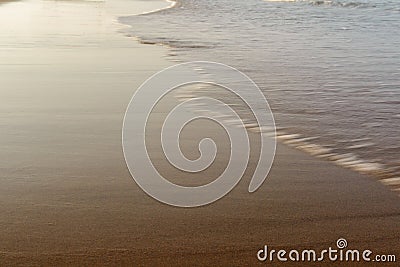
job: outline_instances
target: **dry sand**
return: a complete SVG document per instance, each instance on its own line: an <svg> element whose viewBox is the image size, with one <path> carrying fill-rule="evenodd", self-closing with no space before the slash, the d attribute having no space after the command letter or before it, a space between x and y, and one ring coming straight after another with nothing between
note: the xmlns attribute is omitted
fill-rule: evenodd
<svg viewBox="0 0 400 267"><path fill-rule="evenodd" d="M165 49L155 46L140 45L116 32L121 26L111 22L109 15L101 8L92 8L97 3L39 2L8 3L0 8L0 121L1 125L0 152L0 266L49 266L72 265L78 266L127 265L169 266L174 265L249 266L259 264L255 254L265 244L275 248L324 249L334 245L338 238L346 238L351 248L368 249L381 254L395 254L400 258L400 198L373 179L314 158L279 144L275 162L269 177L263 186L253 194L247 193L249 178L255 162L253 157L245 177L229 195L211 205L193 209L174 208L160 203L149 197L135 184L126 168L121 147L121 128L124 111L135 88L150 75L171 63L164 59ZM206 122L200 122L183 135L182 144L190 154L193 149L193 141L200 136L211 135L218 141L224 141L224 135ZM151 149L155 165L179 182L184 182L187 176L168 165L160 152L158 142L153 142ZM227 149L223 147L218 152L223 156L206 175L216 175L223 164ZM155 141L159 132L158 116L150 126L151 137ZM11 18L4 15L22 8L26 13ZM7 27L6 20L13 23L18 19L20 24L13 28Z"/></svg>

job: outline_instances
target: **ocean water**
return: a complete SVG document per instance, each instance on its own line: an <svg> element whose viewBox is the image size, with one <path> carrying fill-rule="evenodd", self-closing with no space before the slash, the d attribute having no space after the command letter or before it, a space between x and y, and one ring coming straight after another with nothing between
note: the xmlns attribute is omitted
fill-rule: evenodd
<svg viewBox="0 0 400 267"><path fill-rule="evenodd" d="M259 86L268 100L276 120L278 138L287 144L295 146L317 156L331 160L338 164L377 176L390 185L399 185L400 172L400 2L396 0L323 1L301 0L280 1L276 0L181 0L172 8L146 15L121 17L120 21L131 26L125 34L138 37L145 44L161 44L169 47L168 59L175 61L210 60L230 65L249 75Z"/></svg>

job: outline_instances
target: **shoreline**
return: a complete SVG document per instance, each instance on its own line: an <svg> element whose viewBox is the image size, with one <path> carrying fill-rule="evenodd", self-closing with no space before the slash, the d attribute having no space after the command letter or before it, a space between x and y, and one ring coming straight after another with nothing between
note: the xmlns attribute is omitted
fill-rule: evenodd
<svg viewBox="0 0 400 267"><path fill-rule="evenodd" d="M350 169L358 173L372 177L381 183L387 186L389 191L395 192L400 196L400 176L399 169L385 163L366 157L360 156L357 150L362 143L357 143L352 151L334 151L336 147L330 147L317 142L313 142L313 140L318 138L308 135L304 135L291 131L286 131L286 125L284 129L277 131L277 141L302 151L317 158L328 161L343 168ZM167 44L160 42L159 43L144 39L142 36L138 35L134 32L134 36L140 44L166 46L170 52L166 55L172 54L174 48ZM174 58L166 58L173 63L182 62L182 60L175 51ZM256 127L249 127L249 131L258 131ZM130 26L130 25L121 21L119 22L122 24ZM189 93L189 95L195 95L195 91L194 93Z"/></svg>
<svg viewBox="0 0 400 267"><path fill-rule="evenodd" d="M342 168L348 169L357 173L373 179L386 186L387 186L389 192L397 193L400 198L400 177L394 172L392 172L382 164L380 163L369 161L361 158L357 155L352 153L333 153L331 148L320 145L311 141L315 139L314 137L303 136L297 133L292 133L286 132L285 128L278 127L277 125L276 136L277 143L293 148L317 159L329 162ZM247 131L269 136L272 134L268 130L260 129L256 123L251 121L244 125ZM197 95L195 89L178 95L179 101L183 102ZM193 107L193 111L204 115L208 112L203 109L198 110L196 107ZM227 119L227 123L233 125L240 125L241 122L231 121L231 119ZM142 42L138 36L140 43L147 44L146 42ZM181 62L179 59L175 61Z"/></svg>

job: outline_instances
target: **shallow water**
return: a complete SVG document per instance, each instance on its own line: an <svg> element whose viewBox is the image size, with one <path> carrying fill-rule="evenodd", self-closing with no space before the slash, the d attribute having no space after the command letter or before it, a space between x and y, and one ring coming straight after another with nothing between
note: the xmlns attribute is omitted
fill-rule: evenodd
<svg viewBox="0 0 400 267"><path fill-rule="evenodd" d="M239 1L217 0L183 0L174 8L142 16L121 17L120 21L132 26L128 34L140 37L143 43L168 45L171 49L170 59L178 61L197 60L211 60L231 65L246 73L261 87L275 115L279 136L285 141L316 155L334 160L339 164L374 173L382 177L391 177L399 174L400 166L399 154L400 148L400 116L399 112L400 94L400 2L387 0L335 1L295 1L257 0Z"/></svg>
<svg viewBox="0 0 400 267"><path fill-rule="evenodd" d="M166 49L141 45L116 32L125 26L116 22L116 15L124 4L125 0L113 0L114 5L109 7L105 2L70 1L25 0L0 4L0 159L0 178L2 203L18 202L30 197L35 198L44 196L45 201L50 201L49 189L44 195L36 192L52 183L65 188L69 188L68 181L76 179L82 184L92 171L96 177L101 177L98 166L105 166L102 162L116 166L124 161L121 155L120 133L124 112L133 92L145 78L155 71L169 64L162 58ZM168 5L160 1L152 1L151 5L140 2L131 5L136 8L128 9L129 5L125 5L127 13L138 14Z"/></svg>

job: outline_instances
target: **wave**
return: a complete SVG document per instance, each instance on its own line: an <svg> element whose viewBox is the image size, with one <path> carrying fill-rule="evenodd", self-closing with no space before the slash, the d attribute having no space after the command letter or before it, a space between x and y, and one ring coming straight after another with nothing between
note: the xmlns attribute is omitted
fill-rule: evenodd
<svg viewBox="0 0 400 267"><path fill-rule="evenodd" d="M375 145L369 138L363 138L338 141L338 143L348 143L353 144L344 148L340 149L334 146L328 146L319 144L320 136L303 136L302 134L293 132L286 128L277 126L276 129L264 128L260 128L257 123L250 119L244 121L242 126L242 121L238 121L229 117L223 117L222 120L232 127L244 127L250 132L266 135L271 137L275 136L278 142L302 151L315 157L333 162L335 164L348 169L377 178L383 184L389 187L392 191L400 193L400 167L396 166L391 167L378 161L370 159L366 159L359 155L358 150L368 148ZM175 95L179 101L186 101L199 95L195 88ZM211 112L206 105L191 106L192 111L199 114L208 114ZM196 89L201 91L205 89L203 85ZM218 117L217 111L213 110L214 116ZM232 103L228 105L236 105Z"/></svg>
<svg viewBox="0 0 400 267"><path fill-rule="evenodd" d="M375 7L375 5L370 3L361 2L349 1L344 1L324 0L263 0L266 2L289 2L306 3L317 6L332 6L343 7L354 8L371 7Z"/></svg>
<svg viewBox="0 0 400 267"><path fill-rule="evenodd" d="M167 10L173 8L177 6L178 2L173 0L164 0L169 3L170 3L170 5L166 7L161 8L149 11L141 13L142 14L138 14L139 16L142 15L146 15L162 11Z"/></svg>
<svg viewBox="0 0 400 267"><path fill-rule="evenodd" d="M266 46L252 46L243 48L243 44L253 44L245 41L249 34L231 35L238 39L231 38L221 30L226 25L230 26L231 21L224 23L222 16L228 12L239 12L241 6L223 9L225 5L218 5L219 1L203 3L203 1L188 0L179 2L175 7L179 6L183 8L175 8L170 11L155 14L150 23L147 16L124 17L122 23L127 24L134 28L130 33L140 37L138 42L151 45L163 45L171 48L168 55L169 60L178 61L200 57L218 56L218 60L224 60L231 63L236 61L236 66L240 65L241 57L233 57L228 59L218 55L223 49L230 49L231 42L239 42L234 48L241 48L243 51L262 48L273 55L273 49L269 50ZM343 134L339 131L334 135L326 135L324 131L305 129L292 121L282 122L283 126L292 128L278 129L277 137L280 142L296 148L321 159L331 161L338 165L375 177L383 183L400 192L400 184L397 179L400 175L400 162L391 155L395 155L400 147L393 145L397 138L388 136L384 142L377 140L373 134L361 131L354 135ZM320 14L318 9L312 6L333 6L355 9L361 7L371 7L378 2L374 1L367 2L344 0L321 1L314 0L263 0L269 2L285 2L289 5L297 3L308 12ZM311 118L319 117L329 119L330 107L325 108L304 108L304 106L294 106L281 112L282 116L293 117L306 115ZM272 20L260 19L265 17L263 7L269 8L263 2L256 1L249 3L249 11L254 12L255 16L241 21L243 26L254 25L258 22L262 25L267 25ZM382 128L386 125L383 120L369 119L359 125L376 133L381 133L375 128ZM250 120L245 126L250 131L269 135L269 129L261 129ZM222 10L213 18L197 15L211 8L207 5L214 3L215 10ZM391 107L399 103L396 98L388 100L378 98L374 98L375 104L386 104ZM376 9L379 15L386 14L386 10L393 7L393 2L389 1L381 5ZM249 71L253 71L254 76L263 75L263 66L257 65L258 69L249 67ZM181 94L177 98L188 99L198 96L199 91L195 91L188 94ZM209 112L206 107L195 107L198 112ZM336 100L327 93L323 94L318 91L324 98ZM282 11L292 15L291 8ZM237 121L228 121L233 125L240 125ZM258 35L257 44L264 39ZM390 114L396 119L400 118L398 114ZM189 34L185 32L186 28L193 31ZM276 94L285 101L291 100ZM292 29L289 25L282 30ZM340 20L346 22L347 17L343 15L344 19ZM242 66L242 70L246 70L246 66ZM354 110L350 108L350 115ZM260 31L266 27L260 27ZM343 123L343 127L349 127ZM158 27L153 25L157 22ZM358 116L355 112L354 118ZM393 127L387 130L394 130ZM268 38L273 40L273 36ZM217 48L214 52L212 48ZM280 106L276 106L279 111ZM369 138L359 138L365 136Z"/></svg>

